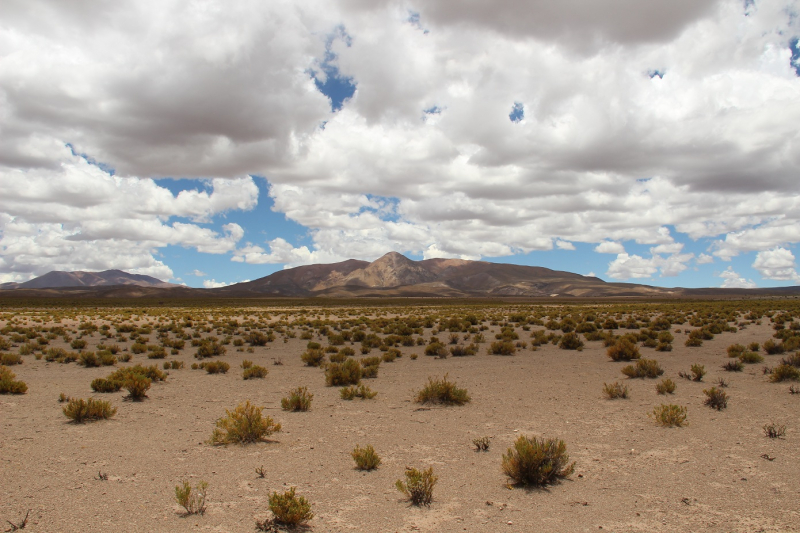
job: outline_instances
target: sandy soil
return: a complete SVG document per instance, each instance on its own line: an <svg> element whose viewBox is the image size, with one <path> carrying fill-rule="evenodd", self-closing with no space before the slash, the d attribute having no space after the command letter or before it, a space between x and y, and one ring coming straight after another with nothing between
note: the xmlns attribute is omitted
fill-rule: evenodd
<svg viewBox="0 0 800 533"><path fill-rule="evenodd" d="M45 362L29 356L12 370L30 387L27 395L0 395L0 520L18 521L31 509L27 531L56 532L254 531L255 520L269 517L268 493L293 486L313 504L313 532L527 532L532 531L697 532L800 531L800 395L788 394L789 384L770 384L757 364L738 374L721 370L729 344L766 341L773 334L767 323L735 333L720 334L697 349L684 347L685 333L676 334L673 353L659 353L643 347L643 356L657 359L678 385L675 396L666 398L655 393L655 380L626 380L599 342L589 342L581 353L548 345L509 357L481 355L444 359L422 356L422 347L402 348L403 358L381 365L378 378L364 381L379 394L373 401L341 401L337 387L326 387L322 370L303 366L300 357L307 341L280 339L248 355L228 346L229 374L216 376L189 369L195 350L188 346L175 359L185 361L186 369L172 370L166 382L153 385L145 402L123 401L123 393L93 394L88 384L114 370ZM571 479L545 489L510 488L501 470L501 457L519 435L561 437L577 466ZM217 418L246 399L263 406L285 428L269 442L243 446L214 447L206 444ZM473 400L465 406L424 408L412 402L413 392L424 385L428 377L446 375L468 390ZM430 508L411 507L393 485L407 467L433 467L439 479ZM61 392L73 397L110 399L119 411L112 420L77 425L67 422L56 399ZM209 482L206 515L183 517L174 499L174 486L183 479ZM661 402L687 405L689 426L669 429L657 426L647 415ZM280 410L280 399L296 386L307 386L314 396L311 412L291 413ZM357 445L373 445L384 461L374 472L356 471L349 452ZM728 380L729 408L718 412L703 405L703 390L721 378ZM603 383L620 380L630 385L631 399L607 401L602 394ZM239 364L245 358L270 369L264 380L242 380ZM676 377L693 363L703 363L709 372L702 384ZM785 439L766 439L761 426L772 421L787 425ZM492 437L489 452L476 453L471 440L486 435ZM160 363L136 354L128 365ZM267 475L259 479L254 469L263 465ZM102 340L96 333L90 340L90 349ZM776 364L781 356L767 356L767 364ZM108 481L95 479L100 471L108 475Z"/></svg>

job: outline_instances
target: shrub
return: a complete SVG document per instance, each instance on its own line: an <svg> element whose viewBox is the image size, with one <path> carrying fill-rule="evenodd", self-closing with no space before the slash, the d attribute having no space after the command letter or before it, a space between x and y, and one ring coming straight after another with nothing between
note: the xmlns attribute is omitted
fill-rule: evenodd
<svg viewBox="0 0 800 533"><path fill-rule="evenodd" d="M480 452L481 451L488 451L490 444L490 437L484 436L485 437L476 438L472 440L472 444L476 447L476 451Z"/></svg>
<svg viewBox="0 0 800 533"><path fill-rule="evenodd" d="M430 356L445 356L449 353L446 347L443 343L437 342L432 342L425 347L424 354Z"/></svg>
<svg viewBox="0 0 800 533"><path fill-rule="evenodd" d="M340 390L340 395L343 400L352 400L357 397L363 399L373 399L377 394L377 392L373 392L368 386L362 385L345 387Z"/></svg>
<svg viewBox="0 0 800 533"><path fill-rule="evenodd" d="M743 363L748 364L755 364L762 363L764 360L763 356L755 352L749 351L743 353L739 356L739 360Z"/></svg>
<svg viewBox="0 0 800 533"><path fill-rule="evenodd" d="M291 526L302 524L312 519L313 515L309 502L302 496L298 497L295 492L296 488L292 486L289 490L281 494L277 492L273 492L269 497L269 507L274 516L275 521L280 524Z"/></svg>
<svg viewBox="0 0 800 533"><path fill-rule="evenodd" d="M308 392L307 387L298 387L298 388L290 392L289 397L282 398L281 403L282 409L288 411L308 411L310 408L311 402L314 396L313 394Z"/></svg>
<svg viewBox="0 0 800 533"><path fill-rule="evenodd" d="M128 398L135 401L140 401L147 397L146 391L151 387L151 380L148 378L139 374L134 374L124 381L124 387L129 393Z"/></svg>
<svg viewBox="0 0 800 533"><path fill-rule="evenodd" d="M757 342L753 342L748 345L748 348L750 351L757 352L760 350L760 344Z"/></svg>
<svg viewBox="0 0 800 533"><path fill-rule="evenodd" d="M405 483L401 480L397 480L395 485L397 489L408 497L413 505L431 505L433 489L439 478L433 474L432 466L423 471L407 467L405 473Z"/></svg>
<svg viewBox="0 0 800 533"><path fill-rule="evenodd" d="M67 404L62 409L65 416L76 423L82 423L85 421L90 421L110 418L116 414L117 409L113 407L106 401L89 398L88 400L78 399L70 399Z"/></svg>
<svg viewBox="0 0 800 533"><path fill-rule="evenodd" d="M213 361L201 364L208 374L225 374L229 370L230 366L227 362L221 361Z"/></svg>
<svg viewBox="0 0 800 533"><path fill-rule="evenodd" d="M0 394L24 394L27 390L27 386L24 382L15 380L16 376L14 372L4 366L0 366Z"/></svg>
<svg viewBox="0 0 800 533"><path fill-rule="evenodd" d="M746 350L745 346L738 344L732 344L727 349L727 353L728 357L732 358L736 358L741 356Z"/></svg>
<svg viewBox="0 0 800 533"><path fill-rule="evenodd" d="M257 379L264 378L268 374L268 370L264 367L258 365L254 365L243 370L243 380L253 379Z"/></svg>
<svg viewBox="0 0 800 533"><path fill-rule="evenodd" d="M657 393L662 395L667 394L673 394L676 389L676 385L674 381L668 378L663 379L663 380L656 384L656 389Z"/></svg>
<svg viewBox="0 0 800 533"><path fill-rule="evenodd" d="M457 387L455 383L449 381L447 374L440 380L429 377L427 385L417 393L415 400L418 403L439 403L449 405L462 405L470 401L470 397L465 389Z"/></svg>
<svg viewBox="0 0 800 533"><path fill-rule="evenodd" d="M697 364L693 364L690 368L691 375L684 372L679 372L679 376L697 382L701 382L706 373L703 365Z"/></svg>
<svg viewBox="0 0 800 533"><path fill-rule="evenodd" d="M653 379L661 376L664 372L656 360L642 359L638 359L635 365L627 365L620 371L630 378L649 378Z"/></svg>
<svg viewBox="0 0 800 533"><path fill-rule="evenodd" d="M184 508L187 516L196 514L203 515L206 509L205 503L206 499L208 483L201 480L193 490L188 481L184 481L180 484L175 486L175 498L178 504Z"/></svg>
<svg viewBox="0 0 800 533"><path fill-rule="evenodd" d="M94 352L90 351L80 352L80 354L78 357L78 364L88 368L91 367L98 367L102 365Z"/></svg>
<svg viewBox="0 0 800 533"><path fill-rule="evenodd" d="M21 357L19 354L9 353L5 353L0 356L0 365L9 366L20 364L23 362Z"/></svg>
<svg viewBox="0 0 800 533"><path fill-rule="evenodd" d="M637 346L630 340L624 337L618 339L615 343L609 346L607 350L607 356L614 361L628 361L641 358L641 356Z"/></svg>
<svg viewBox="0 0 800 533"><path fill-rule="evenodd" d="M314 367L319 367L325 359L325 354L319 349L314 349L310 348L301 355L301 359L307 366Z"/></svg>
<svg viewBox="0 0 800 533"><path fill-rule="evenodd" d="M227 350L224 346L220 345L217 341L207 339L200 341L195 357L199 359L217 356L221 356L225 354Z"/></svg>
<svg viewBox="0 0 800 533"><path fill-rule="evenodd" d="M100 393L105 393L116 392L120 390L123 385L123 381L111 380L104 378L97 378L91 382L91 387L93 391Z"/></svg>
<svg viewBox="0 0 800 533"><path fill-rule="evenodd" d="M350 453L356 464L356 468L359 470L372 470L377 468L380 464L381 460L371 445L369 445L364 448L357 447Z"/></svg>
<svg viewBox="0 0 800 533"><path fill-rule="evenodd" d="M166 358L166 349L162 346L149 346L149 351L147 355L147 359L162 359Z"/></svg>
<svg viewBox="0 0 800 533"><path fill-rule="evenodd" d="M358 362L352 359L348 359L342 363L330 363L325 371L326 385L331 386L354 385L359 383L362 376L362 369Z"/></svg>
<svg viewBox="0 0 800 533"><path fill-rule="evenodd" d="M269 342L273 342L276 336L272 333L265 334L265 333L258 331L252 331L243 339L252 346L265 346Z"/></svg>
<svg viewBox="0 0 800 533"><path fill-rule="evenodd" d="M627 399L629 396L628 386L624 386L617 382L610 385L605 383L604 384L603 392L609 399L613 399L620 398Z"/></svg>
<svg viewBox="0 0 800 533"><path fill-rule="evenodd" d="M145 344L141 343L135 343L131 346L130 351L134 354L139 354L144 353L147 351L147 347Z"/></svg>
<svg viewBox="0 0 800 533"><path fill-rule="evenodd" d="M766 437L774 439L785 436L786 426L784 425L777 425L773 422L770 423L765 425L764 424L763 429Z"/></svg>
<svg viewBox="0 0 800 533"><path fill-rule="evenodd" d="M566 445L561 439L532 438L521 435L516 441L513 448L509 448L502 458L502 468L505 474L517 484L539 486L555 483L560 479L567 478L573 473L575 463L569 463L569 457L566 452Z"/></svg>
<svg viewBox="0 0 800 533"><path fill-rule="evenodd" d="M401 353L398 349L394 348L390 348L382 355L381 360L384 362L390 363L395 361L399 357L401 357Z"/></svg>
<svg viewBox="0 0 800 533"><path fill-rule="evenodd" d="M476 355L478 351L478 345L472 343L467 346L462 345L458 345L450 347L450 354L455 357Z"/></svg>
<svg viewBox="0 0 800 533"><path fill-rule="evenodd" d="M672 404L662 404L659 406L655 407L650 416L654 418L657 423L665 427L680 427L686 424L687 408L685 407Z"/></svg>
<svg viewBox="0 0 800 533"><path fill-rule="evenodd" d="M210 439L210 444L217 445L240 443L244 444L261 441L273 433L281 431L281 425L274 422L271 417L262 415L263 407L256 407L248 401L239 405L232 411L226 409L226 416L216 420L216 427Z"/></svg>
<svg viewBox="0 0 800 533"><path fill-rule="evenodd" d="M516 348L513 342L509 341L500 340L498 341L492 342L488 349L488 353L492 355L504 355L506 356L515 354Z"/></svg>
<svg viewBox="0 0 800 533"><path fill-rule="evenodd" d="M71 341L70 345L72 349L77 350L81 350L87 347L87 343L85 340L81 339L75 339Z"/></svg>
<svg viewBox="0 0 800 533"><path fill-rule="evenodd" d="M763 343L763 348L766 353L772 355L781 354L785 352L785 348L783 343L776 343L774 340L770 339Z"/></svg>
<svg viewBox="0 0 800 533"><path fill-rule="evenodd" d="M722 367L724 370L734 372L740 372L744 370L744 364L739 360L735 360L725 363Z"/></svg>
<svg viewBox="0 0 800 533"><path fill-rule="evenodd" d="M770 376L770 382L794 381L800 380L800 369L788 364L781 364L772 369Z"/></svg>
<svg viewBox="0 0 800 533"><path fill-rule="evenodd" d="M706 396L704 404L719 411L727 407L728 396L724 391L716 387L712 387L703 391Z"/></svg>
<svg viewBox="0 0 800 533"><path fill-rule="evenodd" d="M563 335L558 345L560 349L571 350L582 350L584 344L580 337L577 333L573 332L568 332Z"/></svg>

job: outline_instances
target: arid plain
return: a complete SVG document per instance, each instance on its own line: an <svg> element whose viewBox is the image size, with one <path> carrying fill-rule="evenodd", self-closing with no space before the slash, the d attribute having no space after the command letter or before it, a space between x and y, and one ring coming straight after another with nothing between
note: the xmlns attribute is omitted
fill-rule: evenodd
<svg viewBox="0 0 800 533"><path fill-rule="evenodd" d="M7 366L28 388L25 394L0 394L0 520L18 525L30 509L26 531L60 532L255 531L256 522L270 518L269 495L293 487L310 502L314 516L306 527L318 532L447 532L526 531L711 532L800 531L800 394L789 393L796 381L773 382L768 371L796 353L800 307L794 300L546 305L501 304L400 306L371 304L318 307L168 307L4 308L0 313L0 355L22 353L22 363ZM514 485L501 469L502 457L520 435L563 439L576 471L565 481L539 488ZM376 377L361 380L378 395L370 400L342 400L339 386L326 386L325 369L304 364L309 342L356 352L351 358L381 357L393 346L402 356L380 363ZM283 425L281 431L256 444L216 446L207 443L218 419L247 399ZM184 365L150 387L143 402L125 399L126 391L100 394L90 388L92 381L136 364L163 366L165 361ZM628 363L611 361L606 344L632 333L642 357L656 360L665 373L657 379L631 379L620 372ZM412 506L394 485L408 467L433 469L438 478L431 506ZM429 379L446 376L469 393L471 401L461 406L418 404L413 398ZM77 424L64 417L59 394L70 397L108 400L118 411L111 419ZM86 340L85 353L115 346L115 359L130 353L131 361L96 367L59 362L55 354L78 354L74 340ZM206 514L186 516L175 500L175 485L183 481L208 483ZM743 365L742 371L724 371L730 345L758 343L763 362ZM662 403L687 407L686 426L661 427L650 414ZM357 446L372 445L383 461L375 471L357 471L350 452ZM282 411L280 400L301 385L314 395L309 412ZM722 379L727 383L728 406L719 411L704 405L705 393ZM199 361L196 344L213 336L226 354ZM246 359L269 370L265 378L243 380L241 364ZM618 382L629 389L628 399L607 399L603 385ZM231 365L227 373L211 374L191 364L219 360ZM582 350L559 348L561 336L578 328ZM514 355L489 355L498 335L515 346ZM655 384L668 377L677 384L674 395L657 395ZM693 364L705 366L702 382L683 378ZM446 347L439 356L424 354L434 336ZM685 346L692 330L708 332L699 346ZM476 355L452 356L449 348L475 345ZM783 437L767 438L764 425L786 426ZM272 338L262 346L246 342L254 331ZM477 452L472 440L489 436L489 451ZM770 340L787 350L767 355L762 346ZM659 335L672 349L652 347ZM148 358L165 347L165 359ZM151 347L133 354L134 344Z"/></svg>

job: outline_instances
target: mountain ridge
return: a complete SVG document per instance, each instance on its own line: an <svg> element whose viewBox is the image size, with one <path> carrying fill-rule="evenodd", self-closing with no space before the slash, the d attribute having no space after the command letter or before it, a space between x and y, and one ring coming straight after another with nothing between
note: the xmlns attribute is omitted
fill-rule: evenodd
<svg viewBox="0 0 800 533"><path fill-rule="evenodd" d="M155 287L166 288L179 286L174 284L168 283L153 277L139 274L132 274L116 269L98 272L80 271L52 271L28 281L19 283L8 283L0 284L0 289L44 289L78 287L102 287L122 285L130 285L144 287Z"/></svg>

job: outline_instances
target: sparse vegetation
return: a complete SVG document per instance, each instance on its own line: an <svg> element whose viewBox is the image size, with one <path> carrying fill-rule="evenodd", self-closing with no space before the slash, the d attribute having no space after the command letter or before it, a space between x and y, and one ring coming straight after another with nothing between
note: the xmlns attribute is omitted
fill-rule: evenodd
<svg viewBox="0 0 800 533"><path fill-rule="evenodd" d="M653 379L661 376L664 372L656 360L642 359L637 360L635 365L628 365L622 368L621 372L630 378L649 378Z"/></svg>
<svg viewBox="0 0 800 533"><path fill-rule="evenodd" d="M348 359L342 363L329 363L325 372L326 386L333 386L356 385L360 382L362 375L362 367L358 362L353 359Z"/></svg>
<svg viewBox="0 0 800 533"><path fill-rule="evenodd" d="M621 337L613 344L607 348L607 356L614 361L629 361L639 359L641 355L637 346L632 341L625 337Z"/></svg>
<svg viewBox="0 0 800 533"><path fill-rule="evenodd" d="M716 387L712 387L709 389L705 389L703 392L706 396L704 404L719 411L727 407L728 397L724 391Z"/></svg>
<svg viewBox="0 0 800 533"><path fill-rule="evenodd" d="M261 379L266 377L269 371L264 367L257 365L253 365L243 370L243 380L254 379Z"/></svg>
<svg viewBox="0 0 800 533"><path fill-rule="evenodd" d="M311 393L309 393L307 387L299 387L290 392L289 396L282 398L281 403L282 409L288 411L308 411L310 408L312 399L315 396Z"/></svg>
<svg viewBox="0 0 800 533"><path fill-rule="evenodd" d="M531 437L522 435L517 438L513 448L509 448L502 458L502 471L517 484L526 485L546 485L555 483L561 479L568 478L574 471L575 462L570 463L565 444L562 440Z"/></svg>
<svg viewBox="0 0 800 533"><path fill-rule="evenodd" d="M659 425L666 427L681 427L686 424L687 412L687 408L685 407L673 404L662 404L659 406L655 407L651 415Z"/></svg>
<svg viewBox="0 0 800 533"><path fill-rule="evenodd" d="M449 405L462 405L470 401L470 397L465 389L457 387L455 383L448 380L448 374L441 379L435 379L429 376L427 385L417 393L415 400L418 403L435 403Z"/></svg>
<svg viewBox="0 0 800 533"><path fill-rule="evenodd" d="M360 470L372 470L377 468L382 461L371 445L367 445L364 449L358 446L350 453L356 464L356 468Z"/></svg>
<svg viewBox="0 0 800 533"><path fill-rule="evenodd" d="M434 475L432 466L423 471L413 468L407 467L405 473L405 481L401 480L397 480L395 485L398 490L407 496L413 505L430 505L433 499L433 489L439 478Z"/></svg>
<svg viewBox="0 0 800 533"><path fill-rule="evenodd" d="M175 486L175 498L178 504L182 506L185 510L185 516L194 515L198 514L203 515L206 509L206 500L208 483L204 481L200 481L193 489L188 481L184 481L180 484Z"/></svg>
<svg viewBox="0 0 800 533"><path fill-rule="evenodd" d="M377 394L377 392L372 391L369 387L362 384L363 385L345 387L340 390L340 395L343 400L352 400L356 398L367 399L373 399Z"/></svg>
<svg viewBox="0 0 800 533"><path fill-rule="evenodd" d="M610 384L604 383L603 391L607 398L611 399L615 399L619 398L626 399L629 397L629 392L628 387L617 382Z"/></svg>
<svg viewBox="0 0 800 533"><path fill-rule="evenodd" d="M763 428L766 437L773 439L780 438L785 436L786 429L786 425L779 425L772 422L764 425Z"/></svg>
<svg viewBox="0 0 800 533"><path fill-rule="evenodd" d="M216 427L210 439L210 443L214 445L220 445L237 443L244 444L257 442L272 434L281 430L281 425L274 422L271 417L262 415L263 407L258 407L248 401L239 405L232 411L226 409L226 416L216 420Z"/></svg>
<svg viewBox="0 0 800 533"><path fill-rule="evenodd" d="M674 381L668 378L663 379L663 380L656 384L656 390L658 394L662 395L669 394L673 394L676 389L676 385Z"/></svg>
<svg viewBox="0 0 800 533"><path fill-rule="evenodd" d="M92 421L106 419L113 417L118 410L107 401L97 400L90 398L88 400L80 399L70 399L62 409L65 416L75 423L82 423L86 421Z"/></svg>
<svg viewBox="0 0 800 533"><path fill-rule="evenodd" d="M486 436L481 437L473 439L472 442L478 452L483 451L488 451L490 446L490 437Z"/></svg>
<svg viewBox="0 0 800 533"><path fill-rule="evenodd" d="M22 394L26 393L28 389L27 384L21 381L17 381L15 373L6 367L4 366L0 366L0 394Z"/></svg>
<svg viewBox="0 0 800 533"><path fill-rule="evenodd" d="M273 492L269 497L269 507L274 516L274 520L279 524L290 526L294 526L305 523L312 519L314 515L311 510L310 504L303 496L296 496L296 488L292 486L289 490L283 493Z"/></svg>

